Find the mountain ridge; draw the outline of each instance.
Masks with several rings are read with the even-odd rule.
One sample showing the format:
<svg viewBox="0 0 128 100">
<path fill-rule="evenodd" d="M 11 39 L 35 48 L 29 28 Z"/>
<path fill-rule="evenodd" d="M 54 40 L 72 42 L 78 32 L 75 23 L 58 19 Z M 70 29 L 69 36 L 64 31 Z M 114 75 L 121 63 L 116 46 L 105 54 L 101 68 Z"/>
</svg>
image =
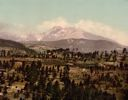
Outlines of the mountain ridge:
<svg viewBox="0 0 128 100">
<path fill-rule="evenodd" d="M 30 46 L 34 47 L 38 46 L 43 49 L 46 49 L 44 48 L 43 47 L 56 48 L 69 48 L 71 50 L 75 48 L 76 48 L 81 52 L 89 52 L 98 50 L 99 51 L 106 51 L 104 50 L 110 51 L 116 49 L 120 49 L 124 48 L 124 46 L 119 44 L 115 42 L 104 40 L 96 40 L 80 39 L 75 39 L 71 38 L 73 39 L 65 39 L 54 41 L 40 41 L 27 43 L 25 44 L 29 46 L 27 47 L 32 47 Z"/>
</svg>

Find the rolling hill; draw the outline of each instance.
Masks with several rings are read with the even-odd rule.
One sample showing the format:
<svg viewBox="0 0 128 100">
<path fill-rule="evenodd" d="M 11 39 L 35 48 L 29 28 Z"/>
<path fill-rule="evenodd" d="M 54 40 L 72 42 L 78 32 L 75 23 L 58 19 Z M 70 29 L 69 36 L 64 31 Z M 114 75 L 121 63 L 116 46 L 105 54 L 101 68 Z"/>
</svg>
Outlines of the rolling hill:
<svg viewBox="0 0 128 100">
<path fill-rule="evenodd" d="M 125 47 L 117 43 L 111 41 L 103 40 L 96 40 L 80 39 L 61 39 L 63 40 L 51 41 L 47 41 L 31 42 L 27 42 L 26 45 L 31 48 L 41 49 L 42 47 L 42 49 L 53 48 L 70 48 L 70 50 L 77 49 L 79 50 L 77 51 L 84 52 L 89 52 L 97 50 L 102 51 L 106 51 L 104 50 L 110 51 L 115 49 L 118 50 L 123 49 L 121 48 Z"/>
<path fill-rule="evenodd" d="M 4 48 L 9 49 L 13 49 L 11 48 L 16 49 L 18 49 L 24 51 L 28 53 L 29 52 L 34 52 L 34 51 L 28 48 L 23 44 L 15 41 L 10 40 L 0 39 L 0 48 L 3 49 Z"/>
</svg>

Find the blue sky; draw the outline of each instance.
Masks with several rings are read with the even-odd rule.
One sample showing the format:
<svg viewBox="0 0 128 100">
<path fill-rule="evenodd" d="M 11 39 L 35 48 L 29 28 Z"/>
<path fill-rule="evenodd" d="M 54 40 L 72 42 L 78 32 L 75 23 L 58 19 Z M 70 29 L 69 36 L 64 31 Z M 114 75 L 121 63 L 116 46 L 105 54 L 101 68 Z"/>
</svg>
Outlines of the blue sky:
<svg viewBox="0 0 128 100">
<path fill-rule="evenodd" d="M 87 19 L 96 21 L 101 22 L 105 24 L 110 25 L 114 27 L 128 31 L 127 29 L 128 23 L 128 0 L 0 0 L 0 20 L 5 22 L 23 24 L 28 24 L 32 25 L 40 23 L 41 21 L 53 19 L 61 16 L 62 17 L 66 18 L 67 20 L 71 22 L 75 22 L 81 19 Z"/>
<path fill-rule="evenodd" d="M 128 34 L 128 0 L 0 0 L 0 32 L 4 32 L 6 31 L 10 33 L 15 33 L 12 35 L 19 35 L 23 37 L 27 37 L 28 34 L 33 33 L 33 35 L 38 35 L 35 33 L 40 33 L 44 32 L 44 30 L 51 28 L 57 25 L 66 26 L 74 26 L 78 28 L 80 28 L 86 31 L 109 38 L 115 40 L 120 43 L 127 45 L 128 45 L 128 38 L 127 40 Z M 39 37 L 41 36 L 36 36 Z"/>
</svg>

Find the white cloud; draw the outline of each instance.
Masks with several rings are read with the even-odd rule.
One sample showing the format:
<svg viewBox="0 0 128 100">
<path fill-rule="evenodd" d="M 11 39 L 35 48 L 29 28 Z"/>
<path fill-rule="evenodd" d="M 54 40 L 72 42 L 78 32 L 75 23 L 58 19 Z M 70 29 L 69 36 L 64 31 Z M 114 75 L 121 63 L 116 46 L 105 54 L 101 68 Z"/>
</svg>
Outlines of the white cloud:
<svg viewBox="0 0 128 100">
<path fill-rule="evenodd" d="M 120 31 L 117 29 L 115 29 L 107 25 L 101 24 L 103 23 L 96 22 L 89 20 L 80 20 L 79 22 L 75 24 L 75 27 L 80 28 L 84 30 L 100 36 L 102 36 L 113 40 L 125 45 L 128 45 L 128 38 L 127 40 L 128 34 L 124 33 L 126 32 Z"/>
<path fill-rule="evenodd" d="M 43 21 L 40 25 L 37 26 L 38 31 L 42 31 L 43 30 L 44 31 L 45 29 L 45 31 L 54 27 L 55 26 L 67 27 L 71 26 L 71 23 L 70 23 L 65 19 L 61 17 L 57 18 L 56 19 Z"/>
<path fill-rule="evenodd" d="M 26 26 L 22 24 L 17 24 L 13 23 L 13 24 L 0 23 L 0 38 L 8 39 L 18 41 L 34 40 L 39 40 L 39 39 L 41 35 L 37 29 L 29 26 Z"/>
</svg>

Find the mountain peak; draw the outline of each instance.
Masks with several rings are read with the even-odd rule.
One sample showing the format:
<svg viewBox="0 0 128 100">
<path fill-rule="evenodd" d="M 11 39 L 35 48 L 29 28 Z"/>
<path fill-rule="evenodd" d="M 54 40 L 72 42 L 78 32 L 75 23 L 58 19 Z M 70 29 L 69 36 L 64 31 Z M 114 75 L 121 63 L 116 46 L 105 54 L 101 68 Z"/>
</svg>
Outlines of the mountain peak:
<svg viewBox="0 0 128 100">
<path fill-rule="evenodd" d="M 64 28 L 61 26 L 56 26 L 52 27 L 52 30 L 58 30 Z"/>
<path fill-rule="evenodd" d="M 48 31 L 46 33 L 44 37 L 44 40 L 48 41 L 52 41 L 64 39 L 71 39 L 69 38 L 79 39 L 83 38 L 84 39 L 97 40 L 101 39 L 99 40 L 106 40 L 104 37 L 98 36 L 94 34 L 84 31 L 81 29 L 80 29 L 73 27 L 67 27 L 55 26 Z"/>
</svg>

